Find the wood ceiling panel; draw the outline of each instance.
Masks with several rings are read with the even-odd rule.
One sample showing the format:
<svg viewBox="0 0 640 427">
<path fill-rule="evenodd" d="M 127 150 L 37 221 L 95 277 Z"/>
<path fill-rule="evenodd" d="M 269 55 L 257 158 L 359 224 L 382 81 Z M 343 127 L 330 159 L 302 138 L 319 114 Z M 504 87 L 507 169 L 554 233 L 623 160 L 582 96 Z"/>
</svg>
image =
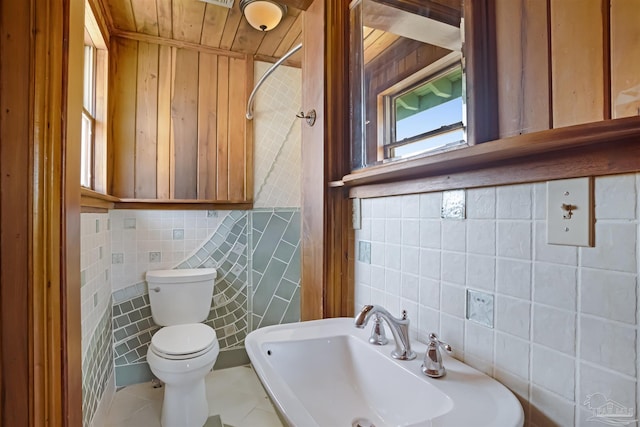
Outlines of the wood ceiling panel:
<svg viewBox="0 0 640 427">
<path fill-rule="evenodd" d="M 265 36 L 266 32 L 257 31 L 248 23 L 246 19 L 241 19 L 240 23 L 231 48 L 232 51 L 240 52 L 250 54 L 254 54 L 256 51 L 256 46 L 260 46 Z"/>
<path fill-rule="evenodd" d="M 156 0 L 133 0 L 131 4 L 137 32 L 145 34 L 157 36 L 159 35 L 158 26 L 158 16 L 156 4 Z"/>
<path fill-rule="evenodd" d="M 234 6 L 229 11 L 225 25 L 221 41 L 219 47 L 227 50 L 231 50 L 232 45 L 241 20 L 243 19 L 242 14 L 239 7 L 239 0 L 236 0 Z"/>
<path fill-rule="evenodd" d="M 212 47 L 220 47 L 221 40 L 229 12 L 228 8 L 208 4 L 206 8 L 202 32 L 201 44 Z"/>
<path fill-rule="evenodd" d="M 197 0 L 93 0 L 100 4 L 104 10 L 111 35 L 136 39 L 135 34 L 146 36 L 157 37 L 157 44 L 164 44 L 170 40 L 237 53 L 255 55 L 256 59 L 275 62 L 301 40 L 302 28 L 302 10 L 289 6 L 287 14 L 274 30 L 264 33 L 254 29 L 247 23 L 240 10 L 240 0 L 236 0 L 231 9 Z M 303 3 L 308 0 L 299 0 Z"/>
<path fill-rule="evenodd" d="M 299 14 L 289 30 L 276 50 L 274 56 L 278 58 L 282 57 L 286 53 L 295 45 L 296 40 L 301 37 L 302 33 L 302 18 L 303 14 Z"/>
<path fill-rule="evenodd" d="M 275 28 L 267 33 L 256 52 L 258 55 L 271 56 L 271 57 L 275 56 L 275 52 L 295 22 L 297 18 L 301 13 L 298 9 L 289 8 L 287 16 L 285 16 L 280 24 Z"/>
<path fill-rule="evenodd" d="M 115 29 L 127 31 L 136 31 L 136 27 L 131 2 L 130 0 L 109 0 L 108 5 Z"/>
<path fill-rule="evenodd" d="M 172 14 L 173 24 L 173 38 L 179 40 L 194 43 L 199 43 L 201 38 L 206 4 L 204 2 L 191 0 L 173 0 Z"/>
<path fill-rule="evenodd" d="M 158 29 L 160 37 L 171 38 L 173 34 L 172 13 L 172 0 L 156 0 L 156 6 L 158 22 Z"/>
</svg>

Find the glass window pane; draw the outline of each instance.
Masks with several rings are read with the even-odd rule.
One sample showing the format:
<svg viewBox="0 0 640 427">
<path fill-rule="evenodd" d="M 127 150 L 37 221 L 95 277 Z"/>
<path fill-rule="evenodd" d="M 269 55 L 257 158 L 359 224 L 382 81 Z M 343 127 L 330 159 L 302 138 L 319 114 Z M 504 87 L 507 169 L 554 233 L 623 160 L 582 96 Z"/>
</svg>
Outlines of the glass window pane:
<svg viewBox="0 0 640 427">
<path fill-rule="evenodd" d="M 81 185 L 85 187 L 91 188 L 92 160 L 93 156 L 92 149 L 92 119 L 83 112 L 82 123 L 81 148 Z"/>
<path fill-rule="evenodd" d="M 94 74 L 94 47 L 86 45 L 84 49 L 84 66 L 83 105 L 85 109 L 93 115 L 94 113 L 93 101 L 95 81 Z"/>
</svg>

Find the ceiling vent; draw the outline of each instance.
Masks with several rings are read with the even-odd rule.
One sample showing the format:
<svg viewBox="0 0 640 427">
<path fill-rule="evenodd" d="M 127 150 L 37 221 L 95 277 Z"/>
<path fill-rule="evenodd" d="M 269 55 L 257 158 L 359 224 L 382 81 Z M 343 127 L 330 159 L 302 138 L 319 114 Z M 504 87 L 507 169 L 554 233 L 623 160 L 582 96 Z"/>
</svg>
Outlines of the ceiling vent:
<svg viewBox="0 0 640 427">
<path fill-rule="evenodd" d="M 200 0 L 200 1 L 211 4 L 225 7 L 230 9 L 233 7 L 234 1 L 235 0 Z"/>
</svg>

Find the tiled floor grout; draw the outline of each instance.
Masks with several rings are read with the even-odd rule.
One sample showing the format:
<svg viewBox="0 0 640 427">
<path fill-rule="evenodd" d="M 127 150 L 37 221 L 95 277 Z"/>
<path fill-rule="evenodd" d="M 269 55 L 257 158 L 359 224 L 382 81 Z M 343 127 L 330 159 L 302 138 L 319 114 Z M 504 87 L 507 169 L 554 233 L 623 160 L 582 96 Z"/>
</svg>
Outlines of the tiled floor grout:
<svg viewBox="0 0 640 427">
<path fill-rule="evenodd" d="M 207 395 L 210 416 L 219 415 L 223 425 L 230 427 L 254 427 L 258 424 L 262 427 L 283 427 L 272 404 L 253 369 L 249 365 L 210 372 L 206 378 Z M 117 391 L 112 404 L 104 427 L 160 427 L 160 413 L 162 406 L 163 388 L 154 388 L 150 382 L 126 387 Z"/>
</svg>

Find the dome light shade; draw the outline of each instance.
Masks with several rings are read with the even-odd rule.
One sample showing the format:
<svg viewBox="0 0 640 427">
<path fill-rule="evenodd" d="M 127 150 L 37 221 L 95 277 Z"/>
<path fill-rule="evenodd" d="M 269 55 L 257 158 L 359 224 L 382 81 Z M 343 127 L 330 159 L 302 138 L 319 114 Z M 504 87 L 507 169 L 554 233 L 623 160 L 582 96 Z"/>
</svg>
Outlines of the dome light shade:
<svg viewBox="0 0 640 427">
<path fill-rule="evenodd" d="M 269 0 L 241 0 L 240 7 L 248 23 L 254 28 L 261 31 L 267 31 L 271 30 L 277 26 L 285 15 L 287 11 L 286 6 L 284 6 Z"/>
</svg>

